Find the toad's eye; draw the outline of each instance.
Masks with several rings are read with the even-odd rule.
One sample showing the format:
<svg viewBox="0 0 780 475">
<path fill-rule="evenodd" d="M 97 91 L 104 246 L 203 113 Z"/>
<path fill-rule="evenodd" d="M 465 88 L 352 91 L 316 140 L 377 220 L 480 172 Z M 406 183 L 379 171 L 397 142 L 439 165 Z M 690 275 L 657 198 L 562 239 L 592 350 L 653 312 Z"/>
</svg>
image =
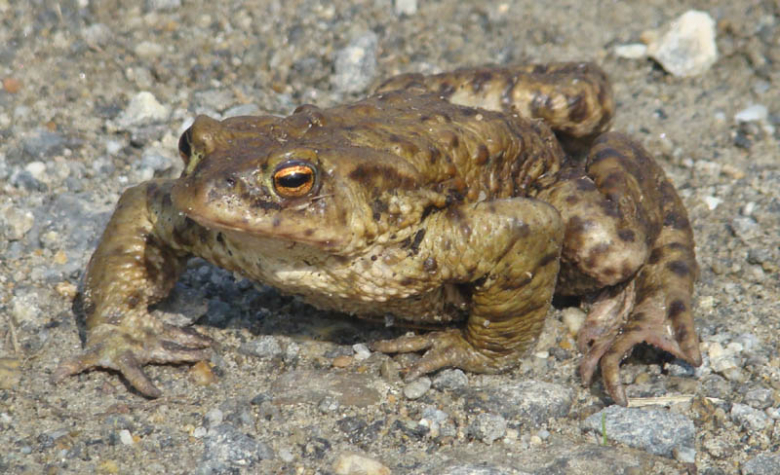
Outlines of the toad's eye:
<svg viewBox="0 0 780 475">
<path fill-rule="evenodd" d="M 185 164 L 186 166 L 190 159 L 192 154 L 192 150 L 191 145 L 193 139 L 192 132 L 192 127 L 189 127 L 182 135 L 179 140 L 178 145 L 180 156 Z"/>
<path fill-rule="evenodd" d="M 296 198 L 304 196 L 310 192 L 313 188 L 315 183 L 316 175 L 314 167 L 310 164 L 306 162 L 294 160 L 285 162 L 278 166 L 273 175 L 273 181 L 274 187 L 278 195 L 285 198 Z"/>
</svg>

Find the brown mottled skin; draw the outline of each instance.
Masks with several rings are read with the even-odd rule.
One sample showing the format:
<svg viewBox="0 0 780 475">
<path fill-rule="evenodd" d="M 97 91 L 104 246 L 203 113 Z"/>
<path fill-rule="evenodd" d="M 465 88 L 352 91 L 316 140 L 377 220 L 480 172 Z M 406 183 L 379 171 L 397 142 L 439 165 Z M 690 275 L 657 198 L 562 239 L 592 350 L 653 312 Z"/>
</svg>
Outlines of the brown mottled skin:
<svg viewBox="0 0 780 475">
<path fill-rule="evenodd" d="M 94 367 L 117 369 L 140 392 L 153 398 L 161 394 L 141 369 L 147 363 L 194 362 L 208 357 L 208 339 L 191 330 L 167 326 L 150 316 L 146 307 L 167 296 L 189 257 L 194 255 L 322 307 L 369 318 L 393 314 L 399 323 L 442 325 L 441 331 L 374 343 L 374 349 L 388 353 L 425 351 L 423 357 L 408 369 L 409 380 L 449 365 L 476 372 L 494 372 L 512 367 L 540 334 L 553 294 L 582 296 L 591 308 L 578 341 L 584 355 L 580 373 L 588 384 L 599 363 L 608 393 L 620 404 L 628 403 L 619 378 L 619 363 L 638 342 L 649 342 L 697 366 L 701 361 L 691 310 L 691 296 L 697 271 L 692 234 L 685 208 L 661 169 L 640 145 L 621 134 L 607 132 L 615 104 L 605 74 L 593 65 L 565 63 L 514 68 L 466 69 L 434 76 L 404 75 L 391 79 L 365 100 L 328 109 L 305 105 L 288 117 L 236 117 L 219 122 L 201 115 L 181 138 L 180 150 L 187 167 L 179 179 L 143 182 L 125 192 L 86 271 L 84 297 L 88 331 L 85 353 L 62 363 L 53 376 L 55 381 Z"/>
</svg>

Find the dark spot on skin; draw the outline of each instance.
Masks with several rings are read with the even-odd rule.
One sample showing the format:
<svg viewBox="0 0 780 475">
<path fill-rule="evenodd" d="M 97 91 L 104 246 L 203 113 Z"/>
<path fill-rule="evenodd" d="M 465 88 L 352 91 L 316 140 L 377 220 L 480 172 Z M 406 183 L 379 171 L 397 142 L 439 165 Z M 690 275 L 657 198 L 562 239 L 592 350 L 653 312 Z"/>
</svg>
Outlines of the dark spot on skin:
<svg viewBox="0 0 780 475">
<path fill-rule="evenodd" d="M 393 188 L 410 189 L 417 187 L 417 181 L 411 176 L 401 174 L 395 168 L 377 164 L 364 163 L 359 165 L 348 174 L 349 178 L 367 186 L 376 186 L 381 184 L 383 189 Z"/>
<path fill-rule="evenodd" d="M 274 227 L 278 227 L 281 223 L 281 219 L 279 216 L 275 216 L 272 221 L 273 228 Z"/>
<path fill-rule="evenodd" d="M 595 246 L 591 249 L 585 262 L 586 267 L 592 269 L 597 267 L 599 260 L 609 253 L 610 249 L 609 244 L 602 243 Z"/>
<path fill-rule="evenodd" d="M 525 238 L 529 236 L 530 236 L 531 232 L 530 226 L 526 223 L 522 222 L 516 223 L 518 222 L 515 222 L 516 230 L 516 235 L 521 238 Z"/>
<path fill-rule="evenodd" d="M 434 147 L 430 147 L 429 150 L 430 155 L 429 160 L 430 164 L 435 164 L 439 159 L 441 157 L 441 153 L 438 149 Z"/>
<path fill-rule="evenodd" d="M 411 244 L 410 249 L 410 253 L 415 256 L 419 251 L 419 247 L 425 235 L 426 231 L 425 229 L 420 229 L 415 235 Z"/>
<path fill-rule="evenodd" d="M 471 117 L 476 115 L 477 114 L 477 110 L 472 108 L 464 108 L 459 112 L 465 117 Z"/>
<path fill-rule="evenodd" d="M 594 182 L 587 177 L 583 177 L 576 180 L 576 186 L 579 191 L 591 191 L 596 190 L 596 186 Z"/>
<path fill-rule="evenodd" d="M 574 205 L 578 203 L 579 201 L 579 197 L 576 195 L 568 195 L 565 199 L 566 203 L 570 205 Z"/>
<path fill-rule="evenodd" d="M 535 65 L 532 71 L 532 75 L 533 74 L 543 75 L 547 73 L 548 69 L 548 65 L 544 64 L 537 64 L 539 65 Z"/>
<path fill-rule="evenodd" d="M 652 265 L 656 264 L 660 261 L 664 254 L 664 249 L 662 248 L 655 248 L 651 253 L 648 259 L 647 263 Z"/>
<path fill-rule="evenodd" d="M 399 136 L 395 134 L 391 134 L 388 138 L 389 141 L 393 143 L 400 143 L 402 140 Z"/>
<path fill-rule="evenodd" d="M 690 224 L 686 216 L 683 215 L 674 211 L 669 211 L 664 217 L 664 226 L 679 230 L 685 229 L 689 228 Z"/>
<path fill-rule="evenodd" d="M 556 253 L 550 253 L 546 255 L 538 262 L 537 267 L 541 268 L 546 266 L 558 260 L 558 254 Z"/>
<path fill-rule="evenodd" d="M 304 230 L 304 235 L 308 237 L 312 236 L 315 232 L 315 229 L 311 228 Z"/>
<path fill-rule="evenodd" d="M 525 286 L 531 282 L 533 278 L 526 276 L 519 281 L 514 281 L 510 279 L 501 279 L 499 285 L 502 290 L 513 290 L 521 288 Z"/>
<path fill-rule="evenodd" d="M 481 165 L 487 162 L 490 155 L 487 146 L 483 144 L 480 144 L 477 149 L 476 154 L 473 155 L 473 159 L 476 164 Z"/>
<path fill-rule="evenodd" d="M 402 286 L 406 287 L 411 286 L 414 282 L 414 280 L 410 278 L 406 277 L 407 278 L 404 278 L 398 283 Z"/>
<path fill-rule="evenodd" d="M 636 323 L 640 322 L 646 319 L 647 317 L 645 313 L 643 312 L 637 312 L 631 316 L 632 321 Z M 638 326 L 636 327 L 640 328 L 642 327 Z"/>
<path fill-rule="evenodd" d="M 676 338 L 678 341 L 682 342 L 688 339 L 688 330 L 686 326 L 684 325 L 680 325 L 675 327 L 675 334 Z"/>
<path fill-rule="evenodd" d="M 379 258 L 375 255 L 373 255 L 370 257 L 371 261 L 375 261 Z"/>
<path fill-rule="evenodd" d="M 135 309 L 141 301 L 141 297 L 140 293 L 136 292 L 128 296 L 126 300 L 126 304 L 129 309 Z"/>
<path fill-rule="evenodd" d="M 423 115 L 419 117 L 420 122 L 424 122 L 423 123 L 428 121 L 431 120 L 431 117 L 427 115 Z"/>
<path fill-rule="evenodd" d="M 625 173 L 618 171 L 614 171 L 608 175 L 603 181 L 601 185 L 601 189 L 613 189 L 621 186 L 625 181 Z"/>
<path fill-rule="evenodd" d="M 453 94 L 455 89 L 453 85 L 446 82 L 442 82 L 439 86 L 438 93 L 441 97 L 447 98 L 451 96 Z"/>
<path fill-rule="evenodd" d="M 453 134 L 450 139 L 449 146 L 454 149 L 459 147 L 460 143 L 459 139 L 457 135 Z"/>
<path fill-rule="evenodd" d="M 493 80 L 493 74 L 488 70 L 482 70 L 476 72 L 471 81 L 472 92 L 478 93 L 484 88 L 485 84 Z"/>
<path fill-rule="evenodd" d="M 679 299 L 676 299 L 669 305 L 668 314 L 667 314 L 670 319 L 674 319 L 687 310 L 687 306 L 686 306 L 685 302 Z"/>
<path fill-rule="evenodd" d="M 438 267 L 438 264 L 435 258 L 431 257 L 428 257 L 423 263 L 423 269 L 427 272 L 432 273 L 436 271 Z"/>
<path fill-rule="evenodd" d="M 435 211 L 439 210 L 436 206 L 432 205 L 429 205 L 424 208 L 420 218 L 420 222 L 426 219 L 429 215 Z"/>
<path fill-rule="evenodd" d="M 568 116 L 571 121 L 578 123 L 584 121 L 590 114 L 589 108 L 587 102 L 581 94 L 573 97 L 567 97 Z"/>
<path fill-rule="evenodd" d="M 685 277 L 691 274 L 690 268 L 688 264 L 684 261 L 680 260 L 669 262 L 666 266 L 671 272 L 680 277 Z"/>
<path fill-rule="evenodd" d="M 622 219 L 623 216 L 621 212 L 616 203 L 612 201 L 607 199 L 602 199 L 599 204 L 604 214 L 607 216 L 619 219 Z"/>
<path fill-rule="evenodd" d="M 634 242 L 636 238 L 635 232 L 631 230 L 627 229 L 623 229 L 619 231 L 618 232 L 618 236 L 622 241 L 627 242 Z"/>
<path fill-rule="evenodd" d="M 603 160 L 613 158 L 620 159 L 624 155 L 616 149 L 612 147 L 606 147 L 600 147 L 597 152 L 589 157 L 589 165 L 595 164 Z"/>
</svg>

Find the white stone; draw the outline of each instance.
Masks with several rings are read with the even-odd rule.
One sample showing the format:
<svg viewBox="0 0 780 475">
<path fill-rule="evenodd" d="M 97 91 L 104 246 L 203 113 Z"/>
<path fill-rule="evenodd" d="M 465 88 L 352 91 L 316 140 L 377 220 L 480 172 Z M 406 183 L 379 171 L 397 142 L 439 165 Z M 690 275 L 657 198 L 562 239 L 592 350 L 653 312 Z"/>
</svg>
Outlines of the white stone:
<svg viewBox="0 0 780 475">
<path fill-rule="evenodd" d="M 396 15 L 413 15 L 417 12 L 418 6 L 417 0 L 394 0 L 394 11 Z"/>
<path fill-rule="evenodd" d="M 134 440 L 131 433 L 126 429 L 124 429 L 119 431 L 119 435 L 121 443 L 124 445 L 130 446 L 134 444 Z"/>
<path fill-rule="evenodd" d="M 630 44 L 620 45 L 615 46 L 614 51 L 615 55 L 621 58 L 630 59 L 639 59 L 643 58 L 647 56 L 647 46 L 641 43 L 634 43 Z"/>
<path fill-rule="evenodd" d="M 392 475 L 390 469 L 385 466 L 380 462 L 366 456 L 354 453 L 343 453 L 337 457 L 333 464 L 333 471 L 338 475 Z"/>
<path fill-rule="evenodd" d="M 705 196 L 703 199 L 709 210 L 714 210 L 724 201 L 720 198 L 719 198 L 712 196 Z"/>
<path fill-rule="evenodd" d="M 127 107 L 116 121 L 121 128 L 127 128 L 154 122 L 162 122 L 168 119 L 170 112 L 169 108 L 163 105 L 157 100 L 153 94 L 147 91 L 142 91 L 135 95 L 130 101 Z"/>
<path fill-rule="evenodd" d="M 717 48 L 715 40 L 715 22 L 707 12 L 695 10 L 690 10 L 671 23 L 667 31 L 648 46 L 648 55 L 660 63 L 664 69 L 675 76 L 686 77 L 699 75 L 707 71 L 717 59 Z"/>
<path fill-rule="evenodd" d="M 736 114 L 734 118 L 738 122 L 763 122 L 767 120 L 768 116 L 768 110 L 766 106 L 757 104 L 756 105 L 752 105 L 742 110 Z"/>
</svg>

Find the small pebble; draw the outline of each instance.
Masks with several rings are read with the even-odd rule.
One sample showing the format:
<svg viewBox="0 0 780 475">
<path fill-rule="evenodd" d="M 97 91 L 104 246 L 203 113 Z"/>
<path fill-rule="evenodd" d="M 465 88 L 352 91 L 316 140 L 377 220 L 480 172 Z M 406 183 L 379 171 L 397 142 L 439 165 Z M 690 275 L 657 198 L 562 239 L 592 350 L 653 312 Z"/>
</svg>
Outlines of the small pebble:
<svg viewBox="0 0 780 475">
<path fill-rule="evenodd" d="M 277 338 L 272 335 L 263 335 L 259 337 L 244 343 L 239 348 L 239 352 L 243 354 L 254 356 L 264 359 L 271 359 L 281 356 L 283 352 L 282 348 Z"/>
<path fill-rule="evenodd" d="M 132 434 L 126 429 L 124 429 L 119 431 L 119 435 L 121 443 L 124 445 L 130 446 L 134 444 L 134 440 Z"/>
<path fill-rule="evenodd" d="M 16 94 L 21 90 L 22 86 L 22 82 L 18 79 L 10 77 L 7 77 L 2 80 L 3 89 L 7 92 L 11 94 Z"/>
<path fill-rule="evenodd" d="M 453 390 L 461 389 L 467 387 L 468 383 L 468 377 L 461 369 L 444 369 L 437 374 L 433 379 L 432 383 L 435 388 L 440 390 L 444 389 Z"/>
<path fill-rule="evenodd" d="M 135 95 L 130 101 L 126 109 L 120 115 L 116 121 L 121 130 L 157 122 L 163 122 L 167 120 L 170 114 L 170 110 L 167 106 L 160 104 L 151 92 L 143 91 Z"/>
<path fill-rule="evenodd" d="M 336 475 L 392 475 L 391 470 L 378 461 L 369 457 L 355 453 L 342 453 L 334 461 L 332 468 Z"/>
<path fill-rule="evenodd" d="M 403 390 L 404 396 L 408 399 L 412 400 L 417 399 L 424 395 L 431 387 L 432 383 L 430 378 L 423 376 L 405 385 Z"/>
<path fill-rule="evenodd" d="M 205 361 L 200 361 L 190 367 L 189 374 L 190 380 L 194 383 L 201 386 L 209 386 L 216 383 L 218 379 L 216 375 L 212 370 L 211 365 Z"/>
<path fill-rule="evenodd" d="M 734 117 L 735 121 L 740 122 L 763 122 L 767 120 L 768 116 L 768 110 L 766 106 L 762 105 L 752 105 L 738 112 Z"/>
<path fill-rule="evenodd" d="M 214 408 L 205 414 L 203 423 L 204 427 L 210 428 L 215 427 L 221 424 L 224 416 L 222 411 L 218 408 Z"/>
<path fill-rule="evenodd" d="M 577 307 L 568 307 L 562 310 L 562 320 L 571 335 L 577 335 L 580 331 L 585 321 L 586 315 L 584 311 Z"/>
<path fill-rule="evenodd" d="M 399 16 L 404 15 L 410 16 L 417 13 L 418 5 L 418 0 L 394 0 L 393 5 L 395 14 Z"/>
<path fill-rule="evenodd" d="M 23 373 L 22 369 L 21 360 L 14 358 L 0 358 L 0 389 L 5 390 L 10 390 L 15 388 L 19 385 Z"/>
<path fill-rule="evenodd" d="M 615 46 L 614 51 L 615 55 L 621 58 L 628 59 L 639 59 L 643 58 L 647 56 L 647 45 L 640 43 L 634 43 L 628 44 Z"/>
<path fill-rule="evenodd" d="M 501 438 L 506 434 L 507 424 L 505 418 L 498 414 L 490 413 L 483 413 L 478 415 L 470 427 L 472 434 L 479 440 L 489 445 Z M 541 442 L 537 435 L 536 437 Z"/>
<path fill-rule="evenodd" d="M 359 343 L 352 346 L 354 353 L 354 359 L 357 361 L 363 361 L 367 359 L 371 356 L 371 352 L 365 343 Z"/>
<path fill-rule="evenodd" d="M 763 431 L 771 421 L 769 417 L 762 411 L 743 404 L 734 403 L 732 407 L 730 414 L 731 419 L 749 433 Z"/>
<path fill-rule="evenodd" d="M 715 22 L 707 12 L 695 10 L 689 10 L 671 23 L 667 31 L 655 41 L 651 42 L 648 47 L 648 55 L 660 63 L 663 68 L 674 76 L 685 77 L 700 75 L 707 71 L 717 59 L 718 54 L 715 39 Z"/>
</svg>

